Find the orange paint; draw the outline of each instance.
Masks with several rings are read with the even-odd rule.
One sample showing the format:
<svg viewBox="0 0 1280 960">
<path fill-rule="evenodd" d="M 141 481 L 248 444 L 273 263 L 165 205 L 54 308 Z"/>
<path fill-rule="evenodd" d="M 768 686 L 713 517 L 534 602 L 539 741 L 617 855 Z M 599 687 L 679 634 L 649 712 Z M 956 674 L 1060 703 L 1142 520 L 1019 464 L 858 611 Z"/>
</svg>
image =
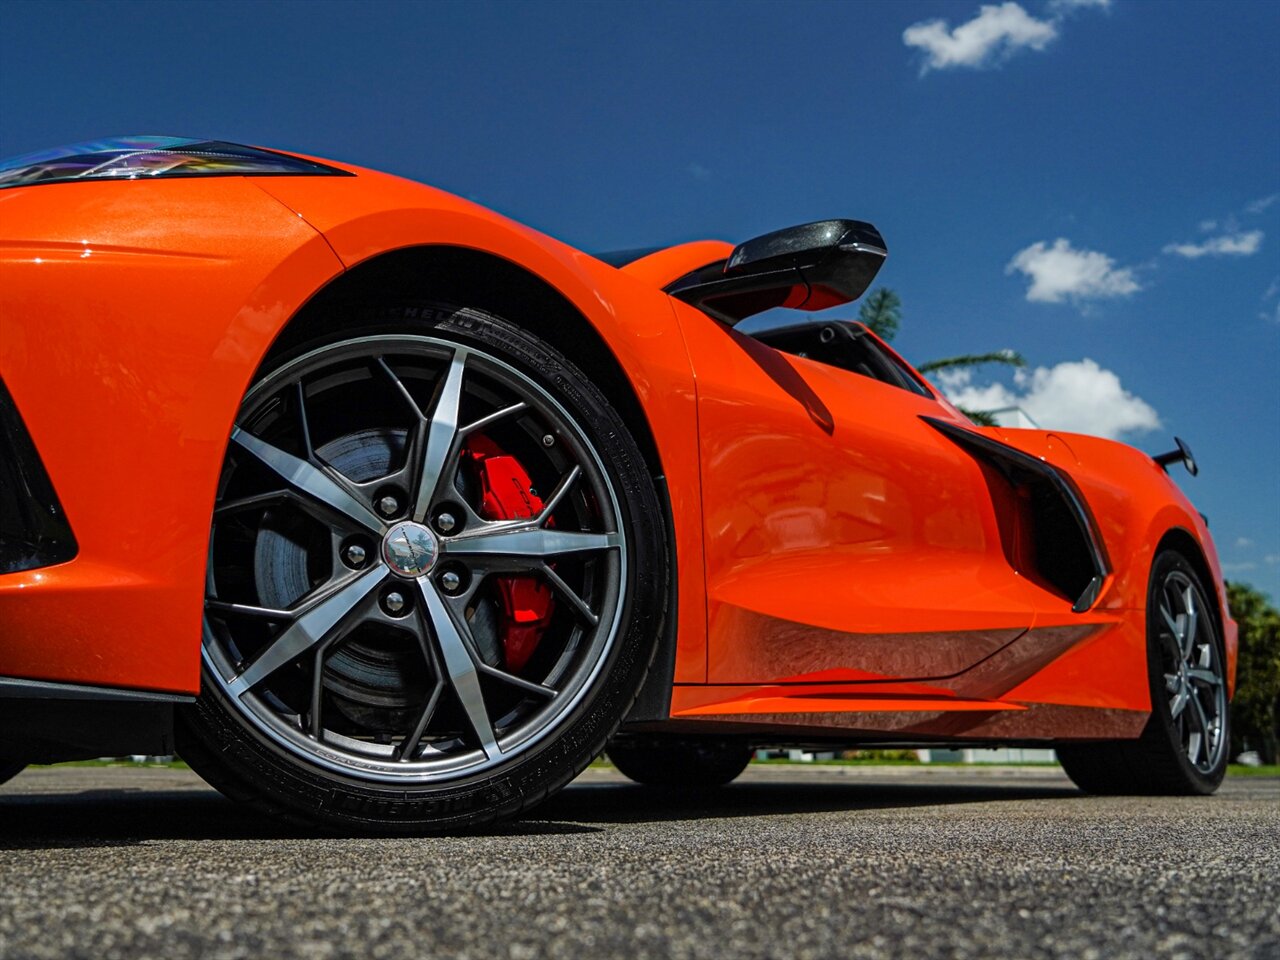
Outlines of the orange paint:
<svg viewBox="0 0 1280 960">
<path fill-rule="evenodd" d="M 663 294 L 664 284 L 730 254 L 730 244 L 707 240 L 659 251 L 620 270 L 472 203 L 399 178 L 336 164 L 352 177 L 240 177 L 47 185 L 0 190 L 0 371 L 41 454 L 80 546 L 79 555 L 59 566 L 0 576 L 0 676 L 181 692 L 198 690 L 205 563 L 215 486 L 235 411 L 265 352 L 301 307 L 344 271 L 394 250 L 443 244 L 487 252 L 542 278 L 580 312 L 619 361 L 643 409 L 670 493 L 678 587 L 678 637 L 673 714 L 682 725 L 822 713 L 825 730 L 1007 737 L 1072 736 L 1082 711 L 1113 718 L 1112 733 L 1150 709 L 1145 664 L 1145 592 L 1157 544 L 1170 530 L 1184 531 L 1204 552 L 1223 624 L 1232 684 L 1237 643 L 1212 539 L 1194 508 L 1148 456 L 1121 444 L 1070 434 L 973 427 L 936 392 L 923 396 L 805 358 L 785 355 Z M 1112 566 L 1097 601 L 1084 613 L 1036 577 L 1020 573 L 1017 501 L 971 453 L 921 419 L 927 415 L 991 437 L 1069 473 L 1093 516 Z M 954 712 L 1003 715 L 957 726 Z"/>
</svg>

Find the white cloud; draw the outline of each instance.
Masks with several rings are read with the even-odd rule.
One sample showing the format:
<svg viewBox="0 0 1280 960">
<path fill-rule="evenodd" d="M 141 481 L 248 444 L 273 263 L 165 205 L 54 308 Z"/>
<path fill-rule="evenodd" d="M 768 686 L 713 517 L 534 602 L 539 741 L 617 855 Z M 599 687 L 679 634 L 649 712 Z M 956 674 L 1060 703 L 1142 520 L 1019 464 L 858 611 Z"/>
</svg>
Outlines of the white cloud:
<svg viewBox="0 0 1280 960">
<path fill-rule="evenodd" d="M 1241 536 L 1235 542 L 1235 546 L 1238 548 L 1248 548 L 1253 546 L 1254 542 L 1249 538 Z"/>
<path fill-rule="evenodd" d="M 1156 411 L 1142 399 L 1124 389 L 1118 376 L 1090 359 L 1062 362 L 1050 368 L 1040 367 L 1032 371 L 1017 371 L 1013 388 L 1001 383 L 973 385 L 971 371 L 960 370 L 938 378 L 940 387 L 953 403 L 966 409 L 982 411 L 1014 406 L 1020 407 L 1044 428 L 1066 430 L 1115 439 L 1127 433 L 1143 432 L 1159 428 L 1161 424 Z"/>
<path fill-rule="evenodd" d="M 686 169 L 689 175 L 695 179 L 701 181 L 708 181 L 711 177 L 711 170 L 698 162 L 692 162 L 687 165 Z"/>
<path fill-rule="evenodd" d="M 1163 248 L 1163 252 L 1191 259 L 1195 259 L 1204 256 L 1222 256 L 1226 255 L 1247 256 L 1254 254 L 1259 250 L 1265 235 L 1260 229 L 1252 231 L 1228 234 L 1210 238 L 1201 243 L 1190 243 L 1170 244 Z"/>
<path fill-rule="evenodd" d="M 1280 554 L 1268 554 L 1263 557 L 1265 563 L 1269 565 L 1280 565 Z"/>
<path fill-rule="evenodd" d="M 1251 571 L 1257 568 L 1256 562 L 1250 562 L 1228 563 L 1221 563 L 1221 568 L 1224 573 L 1235 573 Z"/>
<path fill-rule="evenodd" d="M 997 4 L 983 4 L 976 15 L 952 29 L 948 21 L 940 18 L 916 23 L 904 30 L 903 41 L 907 46 L 921 49 L 927 55 L 920 74 L 935 70 L 964 67 L 981 69 L 997 65 L 1023 49 L 1041 51 L 1057 38 L 1062 21 L 1082 9 L 1109 9 L 1112 0 L 1049 0 L 1046 9 L 1049 16 L 1041 20 L 1028 13 L 1019 3 L 1010 1 Z"/>
<path fill-rule="evenodd" d="M 1277 192 L 1249 203 L 1246 207 L 1246 211 L 1251 214 L 1260 214 L 1280 200 L 1280 192 Z"/>
<path fill-rule="evenodd" d="M 1110 298 L 1129 295 L 1141 289 L 1131 268 L 1117 268 L 1114 259 L 1101 252 L 1073 248 L 1067 239 L 1059 238 L 1050 246 L 1040 241 L 1018 252 L 1006 267 L 1006 274 L 1021 272 L 1032 280 L 1025 298 L 1033 302 L 1059 303 L 1066 299 L 1079 300 Z"/>
<path fill-rule="evenodd" d="M 920 22 L 907 27 L 902 36 L 905 44 L 922 50 L 928 55 L 921 72 L 959 67 L 982 68 L 1003 61 L 1021 48 L 1042 50 L 1059 35 L 1055 20 L 1037 20 L 1016 2 L 1006 2 L 999 5 L 982 5 L 975 17 L 951 30 L 947 21 L 940 19 Z"/>
</svg>

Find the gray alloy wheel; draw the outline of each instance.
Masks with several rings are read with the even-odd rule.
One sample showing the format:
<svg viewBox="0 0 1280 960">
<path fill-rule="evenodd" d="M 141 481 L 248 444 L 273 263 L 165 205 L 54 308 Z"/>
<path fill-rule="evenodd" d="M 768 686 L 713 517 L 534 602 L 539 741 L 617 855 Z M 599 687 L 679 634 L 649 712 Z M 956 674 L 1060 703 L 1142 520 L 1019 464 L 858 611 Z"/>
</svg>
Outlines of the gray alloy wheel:
<svg viewBox="0 0 1280 960">
<path fill-rule="evenodd" d="M 196 769 L 225 791 L 297 819 L 381 830 L 428 830 L 486 822 L 539 800 L 588 764 L 635 697 L 652 656 L 660 616 L 661 509 L 633 442 L 595 387 L 543 343 L 480 310 L 415 310 L 415 322 L 375 335 L 341 335 L 280 363 L 259 378 L 242 403 L 219 484 L 210 543 L 204 625 L 204 691 L 179 724 L 179 748 Z M 516 590 L 538 593 L 540 617 L 527 627 Z M 494 477 L 506 484 L 507 513 L 497 512 Z M 511 473 L 483 473 L 491 458 L 514 466 Z M 539 374 L 560 364 L 562 375 L 553 387 Z"/>
<path fill-rule="evenodd" d="M 1073 781 L 1087 792 L 1101 794 L 1208 794 L 1217 790 L 1226 772 L 1229 742 L 1229 717 L 1224 654 L 1213 606 L 1196 570 L 1179 552 L 1165 549 L 1155 558 L 1149 586 L 1147 612 L 1148 667 L 1153 711 L 1143 732 L 1137 740 L 1065 745 L 1057 747 L 1058 758 Z"/>
<path fill-rule="evenodd" d="M 1228 746 L 1226 738 L 1227 697 L 1221 653 L 1216 639 L 1211 616 L 1199 585 L 1183 570 L 1173 569 L 1165 576 L 1158 601 L 1159 622 L 1155 625 L 1162 642 L 1161 668 L 1170 716 L 1177 728 L 1179 742 L 1190 764 L 1203 775 L 1211 775 L 1221 763 Z"/>
</svg>

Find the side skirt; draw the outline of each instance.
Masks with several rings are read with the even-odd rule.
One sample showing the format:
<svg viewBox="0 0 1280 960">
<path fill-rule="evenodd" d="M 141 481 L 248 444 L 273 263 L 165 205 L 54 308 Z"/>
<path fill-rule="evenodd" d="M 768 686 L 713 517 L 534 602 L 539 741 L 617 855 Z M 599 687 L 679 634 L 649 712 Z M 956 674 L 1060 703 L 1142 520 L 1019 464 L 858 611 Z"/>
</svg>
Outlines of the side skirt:
<svg viewBox="0 0 1280 960">
<path fill-rule="evenodd" d="M 165 755 L 174 753 L 174 705 L 195 702 L 193 696 L 0 677 L 0 758 L 33 764 L 134 754 Z"/>
</svg>

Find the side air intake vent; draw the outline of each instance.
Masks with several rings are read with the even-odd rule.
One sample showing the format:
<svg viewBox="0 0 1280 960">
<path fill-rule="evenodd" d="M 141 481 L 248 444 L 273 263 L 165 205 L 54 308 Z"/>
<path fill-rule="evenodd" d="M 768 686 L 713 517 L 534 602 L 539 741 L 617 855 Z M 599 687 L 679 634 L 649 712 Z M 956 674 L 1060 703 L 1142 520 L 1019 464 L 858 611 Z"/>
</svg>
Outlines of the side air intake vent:
<svg viewBox="0 0 1280 960">
<path fill-rule="evenodd" d="M 1008 530 L 1001 528 L 1011 560 L 1017 568 L 1072 602 L 1074 612 L 1084 612 L 1095 603 L 1110 565 L 1085 502 L 1069 477 L 1049 464 L 984 435 L 943 420 L 925 417 L 921 418 L 993 469 L 1011 492 L 1013 518 Z"/>
<path fill-rule="evenodd" d="M 0 380 L 0 575 L 69 561 L 76 555 L 77 545 L 51 484 L 5 384 Z"/>
</svg>

